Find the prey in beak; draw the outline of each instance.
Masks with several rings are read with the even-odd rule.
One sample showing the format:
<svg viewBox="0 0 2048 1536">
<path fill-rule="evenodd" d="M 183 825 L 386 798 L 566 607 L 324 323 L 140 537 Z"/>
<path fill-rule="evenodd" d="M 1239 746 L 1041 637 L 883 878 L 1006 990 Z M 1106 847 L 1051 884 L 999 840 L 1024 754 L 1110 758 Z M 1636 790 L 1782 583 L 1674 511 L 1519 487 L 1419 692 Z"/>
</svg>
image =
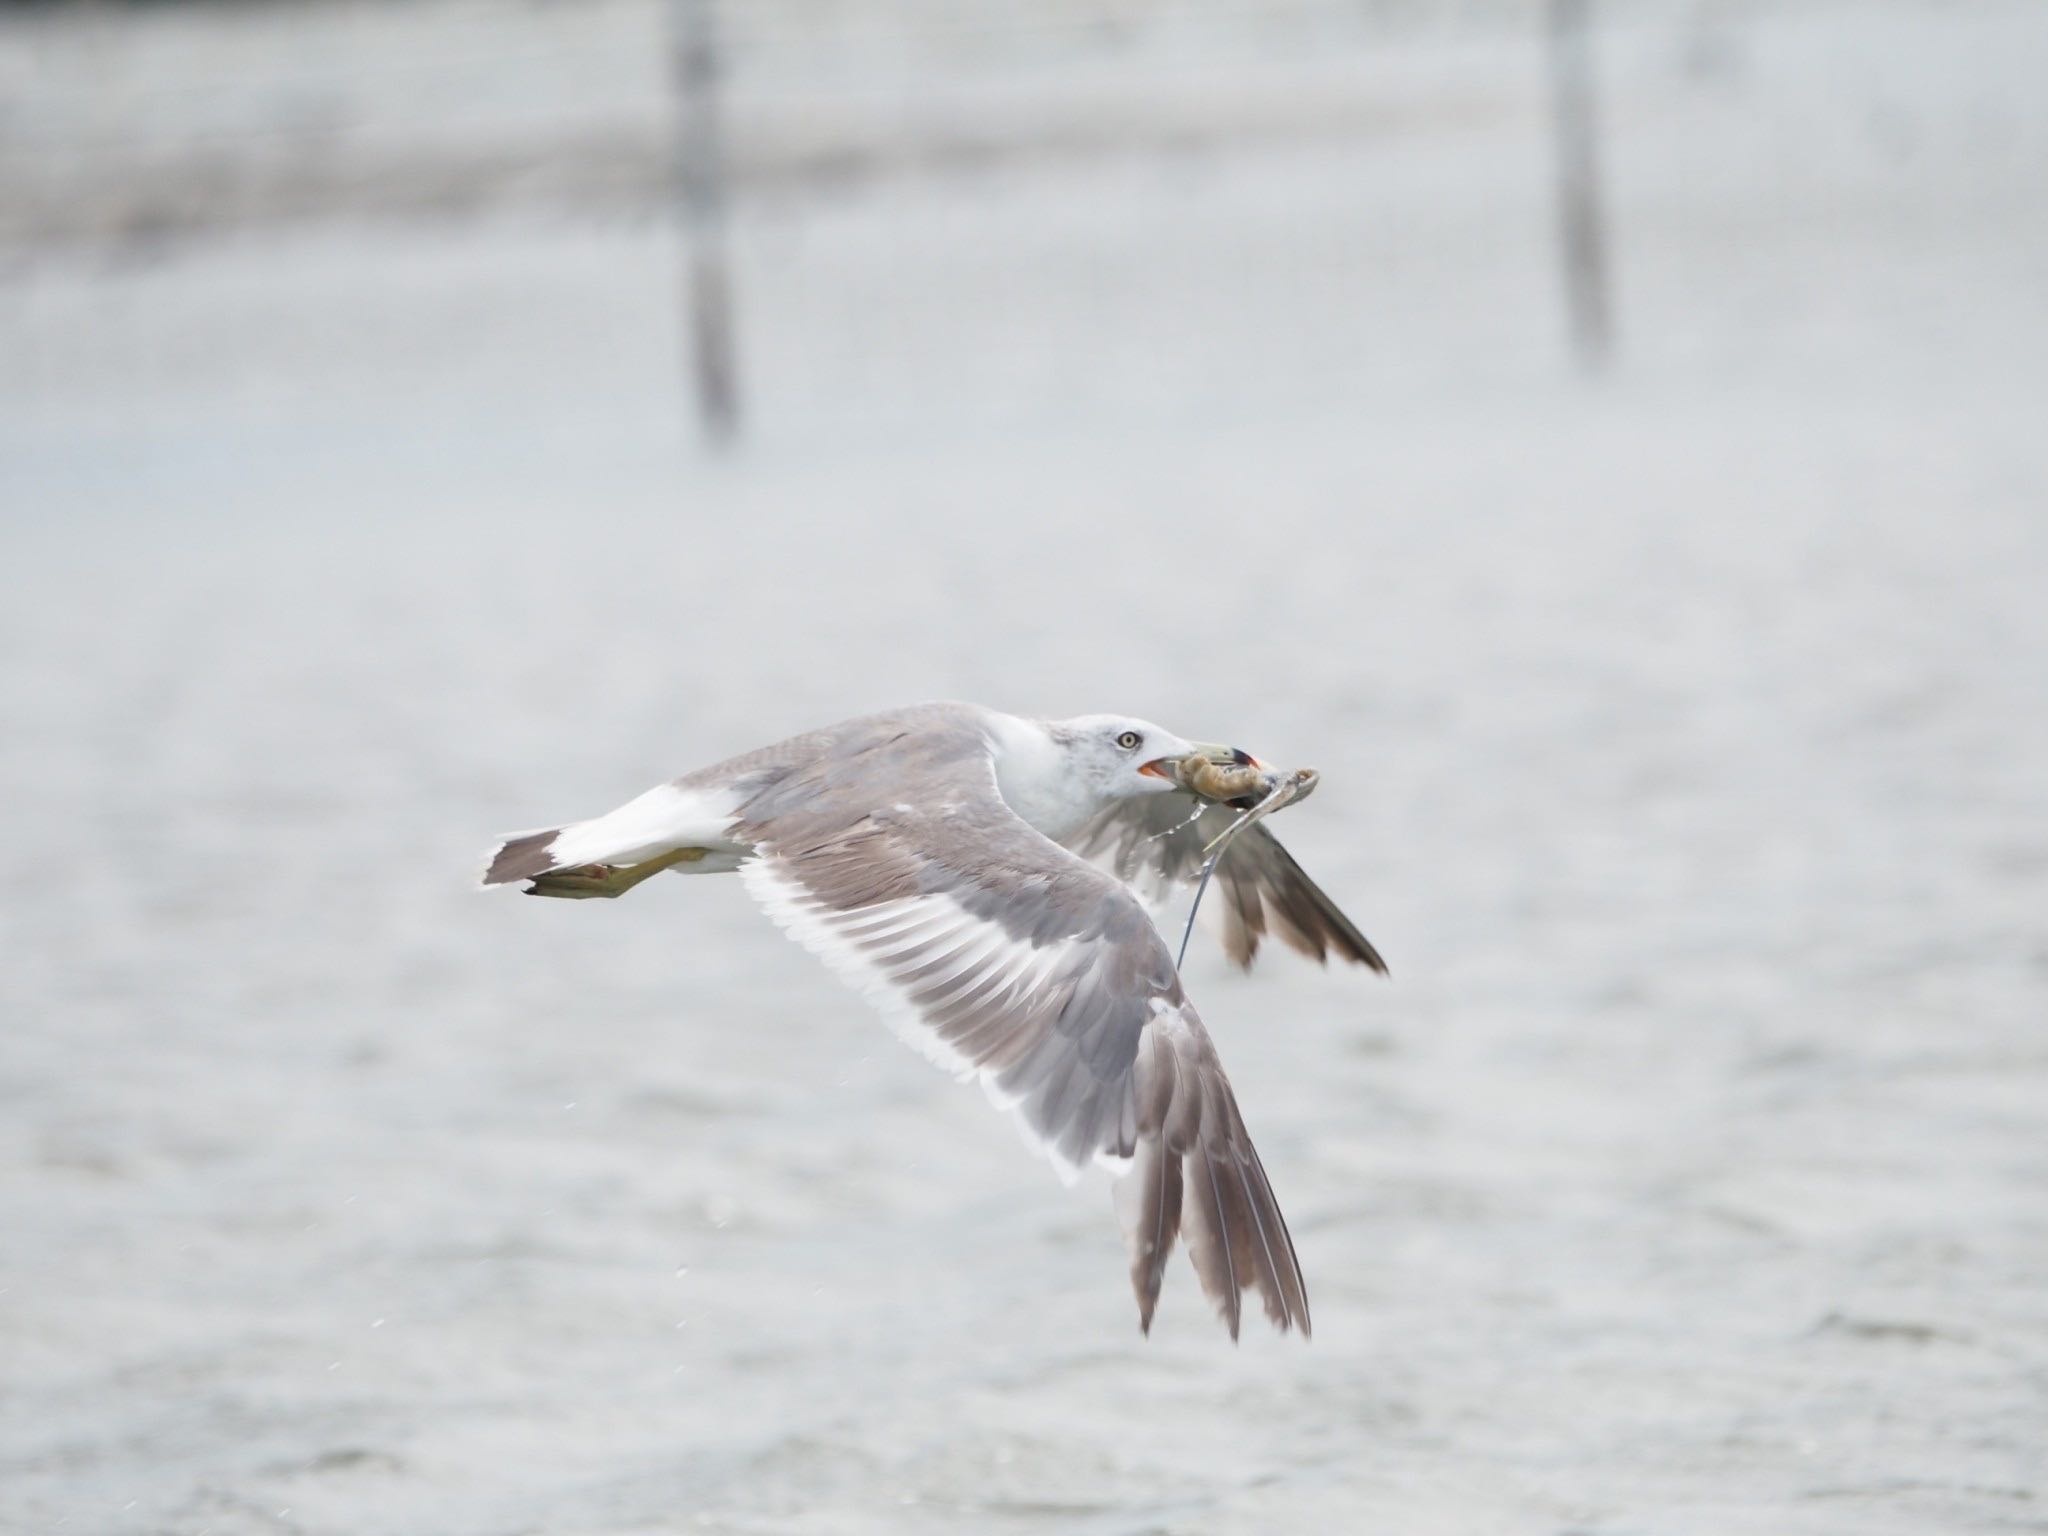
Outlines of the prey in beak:
<svg viewBox="0 0 2048 1536">
<path fill-rule="evenodd" d="M 1188 782 L 1188 770 L 1201 763 L 1227 767 L 1265 767 L 1261 761 L 1240 748 L 1210 743 L 1195 743 L 1189 753 L 1158 758 L 1141 765 L 1140 772 L 1186 787 Z"/>
</svg>

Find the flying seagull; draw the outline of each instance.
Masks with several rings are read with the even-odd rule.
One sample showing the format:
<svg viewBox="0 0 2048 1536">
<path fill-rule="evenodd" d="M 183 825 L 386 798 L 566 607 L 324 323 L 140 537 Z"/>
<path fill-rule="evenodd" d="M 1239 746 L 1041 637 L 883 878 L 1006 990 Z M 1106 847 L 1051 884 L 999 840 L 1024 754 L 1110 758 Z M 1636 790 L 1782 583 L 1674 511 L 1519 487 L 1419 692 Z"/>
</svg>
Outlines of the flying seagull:
<svg viewBox="0 0 2048 1536">
<path fill-rule="evenodd" d="M 866 995 L 906 1039 L 942 1067 L 979 1080 L 1070 1181 L 1092 1161 L 1115 1170 L 1142 1330 L 1149 1333 L 1169 1252 L 1183 1235 L 1200 1283 L 1236 1339 L 1244 1289 L 1256 1290 L 1276 1327 L 1310 1332 L 1308 1300 L 1291 1239 L 1214 1047 L 1179 979 L 1172 954 L 1127 881 L 1158 889 L 1199 876 L 1205 846 L 1237 813 L 1181 791 L 1175 766 L 1188 757 L 1251 765 L 1244 751 L 1188 741 L 1144 720 L 1105 714 L 1042 722 L 963 703 L 934 703 L 857 718 L 683 776 L 594 819 L 508 837 L 495 852 L 482 881 L 554 897 L 618 897 L 659 871 L 735 872 L 776 924 Z M 1269 925 L 1294 948 L 1386 970 L 1379 954 L 1259 822 L 1233 840 L 1216 872 L 1228 954 L 1248 968 Z"/>
</svg>

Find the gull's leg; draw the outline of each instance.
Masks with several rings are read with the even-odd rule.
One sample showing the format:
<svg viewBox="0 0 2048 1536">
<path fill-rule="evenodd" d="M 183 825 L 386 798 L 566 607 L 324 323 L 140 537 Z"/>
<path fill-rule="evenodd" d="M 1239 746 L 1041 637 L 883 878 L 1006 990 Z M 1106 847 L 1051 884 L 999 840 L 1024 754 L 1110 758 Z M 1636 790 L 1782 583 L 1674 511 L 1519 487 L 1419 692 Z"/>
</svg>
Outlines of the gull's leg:
<svg viewBox="0 0 2048 1536">
<path fill-rule="evenodd" d="M 547 872 L 533 877 L 524 894 L 574 899 L 617 898 L 656 874 L 680 864 L 696 862 L 706 857 L 711 850 L 701 847 L 683 847 L 630 866 L 593 864 Z"/>
</svg>

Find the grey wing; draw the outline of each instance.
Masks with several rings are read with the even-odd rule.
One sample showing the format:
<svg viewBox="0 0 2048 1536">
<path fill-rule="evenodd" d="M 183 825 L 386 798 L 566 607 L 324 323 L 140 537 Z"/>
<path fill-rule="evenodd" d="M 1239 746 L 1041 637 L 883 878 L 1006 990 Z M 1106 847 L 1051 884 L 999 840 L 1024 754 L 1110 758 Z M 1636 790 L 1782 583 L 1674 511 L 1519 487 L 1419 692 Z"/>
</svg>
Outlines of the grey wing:
<svg viewBox="0 0 2048 1536">
<path fill-rule="evenodd" d="M 1126 1172 L 1125 1215 L 1142 1325 L 1149 1330 L 1167 1255 L 1183 1231 L 1202 1284 L 1236 1336 L 1242 1290 L 1256 1288 L 1276 1326 L 1309 1328 L 1306 1294 L 1289 1235 L 1213 1047 L 1148 916 L 1125 887 L 1028 828 L 1001 800 L 984 744 L 927 731 L 864 746 L 856 763 L 843 750 L 784 779 L 741 811 L 741 831 L 758 852 L 740 872 L 750 891 L 781 927 L 869 997 L 908 1041 L 957 1074 L 978 1079 L 1069 1176 L 1092 1159 Z"/>
<path fill-rule="evenodd" d="M 1385 975 L 1388 967 L 1373 945 L 1303 870 L 1262 821 L 1247 828 L 1229 843 L 1213 877 L 1226 953 L 1242 968 L 1249 969 L 1269 926 L 1291 947 L 1323 963 L 1331 953 Z M 1205 862 L 1204 848 L 1233 823 L 1239 812 L 1230 806 L 1171 792 L 1121 802 L 1087 824 L 1065 845 L 1150 895 L 1196 881 Z"/>
</svg>

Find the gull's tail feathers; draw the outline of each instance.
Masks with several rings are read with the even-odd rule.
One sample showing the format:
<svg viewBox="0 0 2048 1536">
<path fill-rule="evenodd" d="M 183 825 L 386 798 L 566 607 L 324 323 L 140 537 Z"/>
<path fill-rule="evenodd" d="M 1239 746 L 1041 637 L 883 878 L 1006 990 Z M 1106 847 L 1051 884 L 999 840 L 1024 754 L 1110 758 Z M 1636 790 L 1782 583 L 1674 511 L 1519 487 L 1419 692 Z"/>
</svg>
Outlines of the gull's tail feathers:
<svg viewBox="0 0 2048 1536">
<path fill-rule="evenodd" d="M 490 887 L 562 875 L 529 893 L 551 895 L 618 895 L 649 874 L 671 867 L 685 867 L 700 874 L 734 870 L 747 849 L 729 840 L 735 797 L 728 789 L 663 784 L 604 815 L 558 827 L 512 835 L 499 844 L 480 881 Z M 590 878 L 572 879 L 569 872 L 585 872 Z"/>
<path fill-rule="evenodd" d="M 564 828 L 549 828 L 510 836 L 498 846 L 481 878 L 481 884 L 487 887 L 527 880 L 560 867 L 549 850 L 563 832 Z"/>
</svg>

